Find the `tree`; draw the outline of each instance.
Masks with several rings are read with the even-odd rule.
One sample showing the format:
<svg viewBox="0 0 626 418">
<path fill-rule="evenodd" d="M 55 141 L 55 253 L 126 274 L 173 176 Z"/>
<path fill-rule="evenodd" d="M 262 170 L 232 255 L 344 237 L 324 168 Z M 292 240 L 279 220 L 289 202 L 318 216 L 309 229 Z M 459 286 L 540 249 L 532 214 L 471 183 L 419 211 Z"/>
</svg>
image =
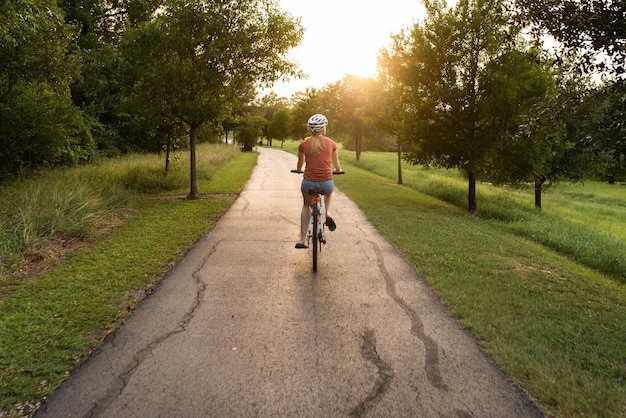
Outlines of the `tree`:
<svg viewBox="0 0 626 418">
<path fill-rule="evenodd" d="M 519 10 L 518 17 L 521 21 L 529 21 L 535 29 L 535 33 L 538 37 L 545 30 L 564 46 L 569 53 L 587 55 L 587 60 L 583 61 L 584 68 L 591 70 L 597 69 L 619 75 L 623 75 L 626 70 L 624 63 L 626 56 L 626 5 L 623 1 L 605 0 L 517 0 L 515 4 Z M 599 53 L 610 60 L 610 65 L 606 67 L 605 62 L 599 62 L 595 59 Z"/>
<path fill-rule="evenodd" d="M 485 133 L 491 137 L 488 141 L 492 144 L 476 173 L 480 178 L 498 184 L 514 184 L 535 182 L 537 196 L 536 205 L 540 209 L 541 187 L 546 180 L 554 180 L 558 175 L 547 168 L 569 148 L 568 139 L 558 127 L 564 125 L 557 120 L 532 113 L 544 103 L 552 101 L 555 89 L 553 73 L 547 63 L 542 62 L 539 51 L 534 50 L 524 51 L 512 50 L 506 52 L 486 66 L 487 74 L 482 91 L 484 99 L 485 113 L 491 115 L 492 120 L 490 132 Z M 546 129 L 540 134 L 529 135 L 528 120 L 530 115 L 539 117 Z M 518 128 L 525 124 L 526 128 L 522 130 Z M 547 124 L 550 119 L 553 124 Z"/>
<path fill-rule="evenodd" d="M 276 139 L 281 141 L 281 149 L 284 145 L 284 142 L 290 134 L 292 129 L 293 121 L 293 117 L 290 111 L 286 107 L 282 107 L 277 110 L 274 114 L 270 122 L 268 131 L 270 136 Z"/>
<path fill-rule="evenodd" d="M 517 20 L 530 23 L 536 38 L 540 40 L 542 35 L 546 32 L 558 41 L 558 50 L 560 54 L 564 53 L 567 59 L 576 61 L 580 71 L 591 74 L 601 75 L 607 82 L 605 88 L 595 89 L 594 95 L 598 106 L 603 110 L 603 115 L 597 121 L 595 128 L 586 132 L 592 139 L 593 146 L 589 150 L 596 155 L 603 155 L 613 172 L 622 170 L 624 166 L 625 150 L 624 141 L 624 129 L 626 118 L 624 111 L 624 100 L 626 88 L 626 5 L 625 1 L 603 0 L 517 0 L 513 3 L 517 9 Z"/>
<path fill-rule="evenodd" d="M 130 27 L 135 27 L 151 18 L 152 14 L 164 4 L 166 0 L 58 0 L 59 7 L 63 10 L 66 22 L 76 27 L 78 35 L 77 46 L 82 50 L 96 49 L 103 44 L 118 45 L 126 29 Z"/>
<path fill-rule="evenodd" d="M 63 165 L 72 165 L 90 158 L 94 150 L 88 121 L 80 110 L 72 105 L 69 86 L 73 79 L 79 77 L 77 61 L 70 49 L 72 34 L 55 2 L 51 0 L 26 0 L 22 1 L 3 1 L 0 10 L 0 116 L 0 176 L 17 176 L 26 170 Z"/>
<path fill-rule="evenodd" d="M 134 103 L 126 88 L 126 83 L 120 70 L 121 61 L 119 46 L 126 30 L 150 19 L 154 11 L 160 7 L 164 0 L 59 0 L 59 7 L 64 11 L 65 21 L 76 33 L 71 46 L 80 63 L 80 77 L 75 78 L 71 83 L 72 101 L 97 122 L 92 132 L 100 152 L 106 155 L 116 155 L 121 152 L 138 151 L 147 151 L 154 152 L 160 149 L 163 138 L 155 137 L 155 133 L 164 131 L 159 125 L 161 117 L 155 117 L 142 111 L 139 116 L 132 107 Z"/>
<path fill-rule="evenodd" d="M 195 152 L 198 129 L 205 123 L 217 124 L 224 119 L 223 111 L 228 103 L 234 100 L 245 91 L 258 86 L 266 87 L 279 78 L 296 73 L 294 64 L 285 58 L 286 53 L 301 41 L 302 30 L 297 20 L 279 10 L 274 0 L 250 0 L 234 2 L 225 2 L 217 0 L 171 0 L 155 16 L 153 20 L 130 32 L 125 47 L 126 51 L 124 55 L 131 68 L 135 68 L 135 91 L 151 109 L 169 120 L 177 121 L 185 127 L 189 135 L 190 163 L 190 187 L 189 198 L 197 198 L 196 158 Z"/>
<path fill-rule="evenodd" d="M 626 80 L 611 81 L 593 93 L 594 109 L 596 113 L 596 118 L 592 119 L 592 128 L 588 136 L 590 140 L 590 150 L 594 155 L 599 156 L 603 163 L 599 171 L 608 178 L 610 183 L 614 183 L 618 174 L 626 175 Z"/>
<path fill-rule="evenodd" d="M 252 151 L 256 145 L 258 139 L 262 136 L 264 128 L 269 122 L 261 116 L 249 116 L 243 118 L 236 132 L 235 137 L 243 152 L 244 151 Z"/>
<path fill-rule="evenodd" d="M 0 131 L 3 132 L 0 160 L 4 162 L 2 170 L 5 175 L 13 175 L 32 170 L 60 166 L 72 166 L 90 159 L 94 152 L 92 138 L 80 110 L 72 105 L 69 94 L 61 95 L 56 92 L 46 83 L 18 83 L 13 89 L 11 96 L 5 104 L 8 111 L 0 113 Z"/>
<path fill-rule="evenodd" d="M 468 211 L 476 214 L 476 176 L 484 172 L 489 158 L 494 158 L 493 149 L 515 124 L 517 118 L 532 101 L 529 96 L 521 104 L 516 100 L 523 96 L 516 94 L 509 98 L 505 95 L 497 95 L 493 85 L 506 80 L 506 89 L 520 90 L 521 85 L 515 85 L 515 77 L 501 78 L 502 74 L 515 74 L 517 59 L 529 56 L 517 51 L 517 28 L 512 26 L 501 0 L 460 0 L 454 9 L 446 9 L 443 2 L 426 2 L 428 16 L 423 24 L 416 24 L 410 32 L 406 31 L 395 36 L 392 50 L 383 54 L 383 62 L 392 78 L 402 86 L 407 116 L 402 135 L 413 144 L 413 150 L 405 154 L 408 161 L 461 170 L 468 176 Z M 530 89 L 527 95 L 537 94 L 537 89 Z"/>
<path fill-rule="evenodd" d="M 372 107 L 371 111 L 376 115 L 373 118 L 380 131 L 387 132 L 396 138 L 397 164 L 397 184 L 403 185 L 403 180 L 402 164 L 403 158 L 403 147 L 406 143 L 401 134 L 404 118 L 408 112 L 405 108 L 405 102 L 402 97 L 403 89 L 399 84 L 394 82 L 393 78 L 388 71 L 390 67 L 388 51 L 382 51 L 378 65 L 380 70 L 379 79 L 381 94 L 377 95 L 377 99 L 372 101 Z"/>
<path fill-rule="evenodd" d="M 253 113 L 263 117 L 269 122 L 265 125 L 263 135 L 266 139 L 269 145 L 272 146 L 272 141 L 274 137 L 271 132 L 271 122 L 274 118 L 275 113 L 282 108 L 286 108 L 287 99 L 280 97 L 273 91 L 257 100 L 254 100 L 248 108 L 250 109 L 250 113 Z"/>
</svg>

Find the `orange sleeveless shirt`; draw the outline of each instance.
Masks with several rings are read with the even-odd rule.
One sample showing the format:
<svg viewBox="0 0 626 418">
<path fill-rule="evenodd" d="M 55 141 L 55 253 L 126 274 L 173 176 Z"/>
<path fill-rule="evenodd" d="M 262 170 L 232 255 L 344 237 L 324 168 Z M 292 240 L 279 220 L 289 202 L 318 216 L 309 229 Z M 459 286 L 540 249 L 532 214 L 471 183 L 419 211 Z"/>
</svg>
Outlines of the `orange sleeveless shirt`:
<svg viewBox="0 0 626 418">
<path fill-rule="evenodd" d="M 323 145 L 318 155 L 316 156 L 311 155 L 311 149 L 310 144 L 307 139 L 300 144 L 298 148 L 299 152 L 305 153 L 305 163 L 304 178 L 314 182 L 322 182 L 333 178 L 331 166 L 332 157 L 332 153 L 337 150 L 337 144 L 330 138 L 323 136 L 322 135 Z"/>
</svg>

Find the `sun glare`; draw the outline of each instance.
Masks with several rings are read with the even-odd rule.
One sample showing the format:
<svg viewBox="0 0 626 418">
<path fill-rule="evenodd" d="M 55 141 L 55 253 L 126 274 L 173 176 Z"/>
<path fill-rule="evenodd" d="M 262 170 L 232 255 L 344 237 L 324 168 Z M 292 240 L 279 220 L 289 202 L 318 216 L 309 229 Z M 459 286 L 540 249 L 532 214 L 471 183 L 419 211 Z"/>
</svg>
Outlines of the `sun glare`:
<svg viewBox="0 0 626 418">
<path fill-rule="evenodd" d="M 295 92 L 303 91 L 308 87 L 320 88 L 327 84 L 341 80 L 347 74 L 373 77 L 376 73 L 378 51 L 389 44 L 391 35 L 419 20 L 424 14 L 424 8 L 419 0 L 387 0 L 383 4 L 375 6 L 370 3 L 357 0 L 320 0 L 313 2 L 298 0 L 279 0 L 280 8 L 296 17 L 300 17 L 305 33 L 301 45 L 293 50 L 290 56 L 308 76 L 308 79 L 285 82 L 277 82 L 272 90 L 280 96 L 289 97 Z"/>
</svg>

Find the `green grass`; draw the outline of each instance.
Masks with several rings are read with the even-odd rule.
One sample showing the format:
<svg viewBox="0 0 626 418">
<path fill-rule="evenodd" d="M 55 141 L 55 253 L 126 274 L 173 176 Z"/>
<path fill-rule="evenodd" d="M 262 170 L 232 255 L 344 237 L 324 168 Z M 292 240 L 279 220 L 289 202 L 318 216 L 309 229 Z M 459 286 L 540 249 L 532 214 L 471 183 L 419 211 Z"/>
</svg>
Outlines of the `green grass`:
<svg viewBox="0 0 626 418">
<path fill-rule="evenodd" d="M 13 284 L 13 288 L 0 303 L 0 409 L 25 401 L 39 399 L 54 389 L 99 343 L 104 335 L 119 326 L 132 311 L 139 299 L 154 286 L 159 279 L 206 232 L 231 204 L 247 180 L 256 161 L 257 154 L 208 147 L 203 154 L 222 154 L 203 175 L 199 177 L 200 194 L 219 194 L 221 198 L 186 200 L 186 189 L 174 188 L 165 193 L 161 186 L 150 189 L 161 193 L 148 195 L 132 194 L 127 201 L 132 203 L 132 216 L 109 234 L 101 237 L 90 247 L 74 254 L 59 267 L 39 279 Z M 87 168 L 84 177 L 93 176 L 92 170 L 106 175 L 108 184 L 125 182 L 129 161 L 109 162 L 112 166 L 102 171 L 102 167 Z M 76 176 L 76 172 L 70 171 L 61 175 Z"/>
<path fill-rule="evenodd" d="M 169 172 L 165 173 L 163 158 L 155 155 L 131 155 L 118 159 L 106 160 L 98 164 L 69 170 L 59 170 L 31 179 L 3 186 L 0 190 L 0 266 L 0 284 L 11 274 L 25 255 L 35 259 L 46 256 L 42 248 L 51 240 L 67 240 L 97 237 L 99 232 L 121 208 L 129 206 L 137 195 L 185 193 L 189 184 L 188 152 L 174 153 Z M 237 148 L 206 144 L 198 148 L 198 182 L 208 181 L 224 162 L 230 160 L 239 153 Z"/>
<path fill-rule="evenodd" d="M 612 276 L 626 283 L 626 186 L 604 184 L 596 182 L 588 182 L 584 185 L 558 185 L 545 192 L 542 213 L 534 209 L 534 189 L 529 187 L 523 188 L 494 187 L 486 184 L 477 184 L 478 209 L 481 217 L 503 224 L 517 235 L 528 238 L 569 256 L 576 261 Z M 467 182 L 456 171 L 429 169 L 403 164 L 403 183 L 416 190 L 463 208 L 467 208 Z M 397 156 L 392 153 L 364 153 L 360 161 L 356 161 L 353 153 L 344 152 L 342 156 L 345 162 L 391 179 L 397 179 Z"/>
<path fill-rule="evenodd" d="M 626 188 L 590 182 L 586 186 L 560 185 L 550 190 L 545 197 L 543 214 L 534 210 L 533 190 L 518 190 L 479 185 L 478 200 L 481 217 L 470 216 L 466 210 L 466 181 L 453 171 L 423 169 L 419 167 L 404 167 L 404 187 L 396 184 L 396 154 L 365 153 L 358 163 L 351 152 L 340 151 L 342 166 L 348 175 L 335 178 L 338 187 L 360 206 L 374 226 L 401 250 L 426 278 L 449 309 L 482 343 L 485 351 L 492 355 L 499 366 L 534 397 L 549 417 L 617 417 L 626 415 L 626 296 L 623 271 L 611 266 L 625 260 L 624 242 Z M 604 256 L 596 251 L 606 251 L 620 260 Z M 594 263 L 587 259 L 595 253 L 599 260 Z M 596 249 L 589 250 L 581 247 L 594 245 Z M 563 242 L 547 242 L 546 237 Z M 293 142 L 286 149 L 293 151 Z"/>
</svg>

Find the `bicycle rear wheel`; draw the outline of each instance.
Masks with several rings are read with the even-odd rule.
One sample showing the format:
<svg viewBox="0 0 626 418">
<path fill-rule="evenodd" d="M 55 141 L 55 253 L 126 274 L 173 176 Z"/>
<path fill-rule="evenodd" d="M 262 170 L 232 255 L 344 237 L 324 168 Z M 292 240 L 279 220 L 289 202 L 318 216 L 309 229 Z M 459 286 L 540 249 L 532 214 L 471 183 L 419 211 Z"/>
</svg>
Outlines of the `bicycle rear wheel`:
<svg viewBox="0 0 626 418">
<path fill-rule="evenodd" d="M 318 208 L 314 206 L 313 213 L 312 238 L 313 242 L 312 247 L 312 258 L 313 272 L 317 272 L 317 266 L 319 247 L 319 215 Z"/>
</svg>

